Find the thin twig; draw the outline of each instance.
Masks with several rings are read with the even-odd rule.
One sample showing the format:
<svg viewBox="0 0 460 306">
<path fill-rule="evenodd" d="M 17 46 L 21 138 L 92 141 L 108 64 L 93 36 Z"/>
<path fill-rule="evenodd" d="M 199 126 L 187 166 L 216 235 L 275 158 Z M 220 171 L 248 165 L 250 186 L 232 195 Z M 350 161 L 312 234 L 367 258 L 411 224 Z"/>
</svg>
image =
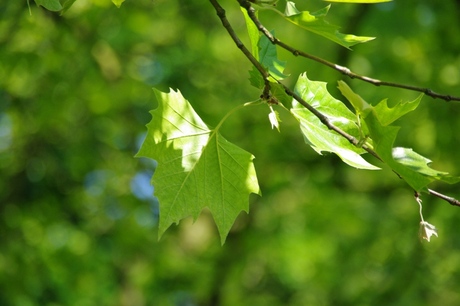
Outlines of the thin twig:
<svg viewBox="0 0 460 306">
<path fill-rule="evenodd" d="M 429 194 L 430 194 L 448 202 L 450 204 L 454 206 L 460 206 L 460 201 L 452 197 L 447 196 L 431 189 L 428 189 Z"/>
<path fill-rule="evenodd" d="M 233 29 L 226 16 L 226 12 L 220 4 L 215 0 L 209 0 L 214 7 L 217 15 L 220 19 L 224 27 L 227 31 L 237 46 L 254 66 L 255 66 L 262 76 L 264 81 L 264 89 L 261 98 L 268 100 L 270 96 L 270 87 L 269 74 L 266 70 L 261 64 L 251 53 L 245 46 L 239 38 Z"/>
<path fill-rule="evenodd" d="M 412 91 L 421 92 L 433 98 L 438 98 L 447 101 L 460 101 L 460 97 L 449 95 L 439 94 L 428 88 L 426 88 L 385 81 L 365 76 L 352 72 L 349 68 L 333 63 L 321 58 L 291 47 L 277 38 L 264 27 L 258 19 L 255 13 L 255 9 L 253 8 L 248 0 L 237 0 L 241 6 L 247 10 L 249 16 L 259 30 L 261 32 L 269 39 L 272 44 L 277 45 L 290 52 L 295 56 L 301 56 L 314 61 L 331 68 L 353 79 L 358 79 L 376 86 L 384 86 L 404 89 Z"/>
</svg>

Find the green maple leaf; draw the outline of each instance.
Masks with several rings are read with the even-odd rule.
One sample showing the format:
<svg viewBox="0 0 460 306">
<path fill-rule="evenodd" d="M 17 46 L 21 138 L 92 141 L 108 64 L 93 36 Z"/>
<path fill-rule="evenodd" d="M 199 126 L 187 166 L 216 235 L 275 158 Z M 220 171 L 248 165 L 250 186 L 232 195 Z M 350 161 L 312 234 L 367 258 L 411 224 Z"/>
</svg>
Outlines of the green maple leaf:
<svg viewBox="0 0 460 306">
<path fill-rule="evenodd" d="M 330 9 L 330 5 L 329 5 L 322 9 L 312 13 L 305 11 L 300 11 L 297 9 L 292 1 L 287 1 L 284 18 L 300 27 L 319 35 L 320 35 L 345 47 L 349 49 L 352 46 L 359 43 L 363 43 L 374 39 L 374 37 L 367 37 L 357 36 L 350 34 L 344 34 L 339 32 L 339 27 L 331 24 L 324 19 Z"/>
<path fill-rule="evenodd" d="M 218 132 L 218 128 L 213 130 L 208 127 L 197 114 L 189 103 L 180 93 L 172 90 L 167 94 L 154 89 L 159 105 L 157 109 L 151 111 L 152 119 L 148 126 L 148 134 L 137 156 L 147 157 L 157 160 L 158 164 L 152 182 L 155 187 L 155 194 L 158 198 L 160 203 L 159 237 L 174 223 L 178 223 L 181 219 L 191 216 L 196 219 L 204 207 L 208 207 L 217 225 L 220 234 L 222 245 L 236 218 L 240 212 L 249 210 L 248 197 L 250 193 L 260 194 L 258 183 L 253 162 L 254 156 L 223 138 Z"/>
<path fill-rule="evenodd" d="M 330 130 L 313 114 L 295 100 L 293 100 L 291 112 L 299 120 L 301 130 L 307 143 L 316 151 L 320 154 L 323 151 L 332 152 L 338 155 L 343 161 L 349 165 L 361 169 L 376 170 L 380 168 L 371 165 L 359 155 L 367 152 L 363 149 L 355 146 L 334 131 Z M 295 90 L 304 100 L 326 116 L 333 124 L 354 137 L 360 138 L 360 131 L 356 121 L 356 116 L 340 101 L 331 96 L 327 90 L 326 83 L 322 82 L 311 81 L 307 78 L 306 74 L 302 74 L 299 78 L 295 87 Z"/>
</svg>

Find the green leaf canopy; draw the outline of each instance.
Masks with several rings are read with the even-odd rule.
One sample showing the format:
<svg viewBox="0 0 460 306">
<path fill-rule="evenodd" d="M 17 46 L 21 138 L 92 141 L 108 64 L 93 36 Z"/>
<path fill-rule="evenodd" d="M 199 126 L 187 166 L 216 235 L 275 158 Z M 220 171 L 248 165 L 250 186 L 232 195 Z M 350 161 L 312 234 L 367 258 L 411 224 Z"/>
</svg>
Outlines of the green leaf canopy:
<svg viewBox="0 0 460 306">
<path fill-rule="evenodd" d="M 196 219 L 204 207 L 208 207 L 212 214 L 217 225 L 223 243 L 236 218 L 241 211 L 249 212 L 248 195 L 252 193 L 260 194 L 258 183 L 253 162 L 254 156 L 226 140 L 215 130 L 211 130 L 197 114 L 187 100 L 179 92 L 164 93 L 154 89 L 159 104 L 158 108 L 152 111 L 152 119 L 148 126 L 148 134 L 137 156 L 152 158 L 159 162 L 152 181 L 160 204 L 160 212 L 159 235 L 163 234 L 172 223 L 178 223 L 181 219 L 191 216 Z"/>
</svg>

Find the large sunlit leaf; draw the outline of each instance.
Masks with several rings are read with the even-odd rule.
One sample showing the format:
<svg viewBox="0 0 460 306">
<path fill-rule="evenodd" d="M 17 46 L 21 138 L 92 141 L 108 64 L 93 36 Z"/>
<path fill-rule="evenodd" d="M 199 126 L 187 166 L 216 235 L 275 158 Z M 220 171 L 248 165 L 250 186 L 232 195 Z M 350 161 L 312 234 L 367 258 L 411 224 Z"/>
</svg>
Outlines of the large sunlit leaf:
<svg viewBox="0 0 460 306">
<path fill-rule="evenodd" d="M 152 121 L 147 125 L 148 130 L 147 136 L 137 156 L 146 157 L 157 160 L 158 164 L 152 182 L 155 187 L 155 194 L 158 198 L 160 203 L 160 214 L 159 233 L 160 237 L 173 223 L 178 223 L 181 219 L 191 216 L 196 219 L 204 207 L 208 207 L 213 216 L 216 223 L 223 243 L 236 218 L 242 210 L 248 212 L 248 197 L 250 193 L 260 194 L 259 188 L 251 154 L 224 139 L 217 131 L 209 128 L 196 113 L 188 101 L 184 99 L 180 92 L 171 91 L 167 94 L 154 89 L 158 104 L 158 108 L 152 111 Z"/>
<path fill-rule="evenodd" d="M 314 150 L 321 154 L 322 151 L 332 152 L 338 155 L 345 163 L 356 168 L 362 169 L 375 170 L 379 168 L 369 163 L 359 155 L 366 152 L 366 151 L 353 145 L 347 140 L 334 131 L 330 130 L 315 116 L 303 106 L 293 99 L 291 111 L 299 121 L 301 130 L 306 140 Z M 322 113 L 327 116 L 331 123 L 353 136 L 359 138 L 360 132 L 356 122 L 356 116 L 340 101 L 331 96 L 327 90 L 326 83 L 322 82 L 311 81 L 307 78 L 306 74 L 302 74 L 299 78 L 296 85 L 295 90 L 305 101 Z"/>
<path fill-rule="evenodd" d="M 339 32 L 339 27 L 328 23 L 324 18 L 327 14 L 330 8 L 330 4 L 324 8 L 313 13 L 306 11 L 301 12 L 296 9 L 294 3 L 288 0 L 284 16 L 287 20 L 295 24 L 300 27 L 331 40 L 347 48 L 349 48 L 354 45 L 372 40 L 375 37 L 367 37 L 357 36 L 350 34 L 344 34 Z"/>
</svg>

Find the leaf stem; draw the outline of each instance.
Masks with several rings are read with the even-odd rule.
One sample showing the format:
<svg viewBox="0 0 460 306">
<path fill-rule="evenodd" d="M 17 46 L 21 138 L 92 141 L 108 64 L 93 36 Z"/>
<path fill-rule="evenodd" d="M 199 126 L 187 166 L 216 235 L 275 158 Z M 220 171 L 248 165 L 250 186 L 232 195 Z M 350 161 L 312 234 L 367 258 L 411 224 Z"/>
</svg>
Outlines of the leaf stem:
<svg viewBox="0 0 460 306">
<path fill-rule="evenodd" d="M 460 201 L 452 197 L 447 196 L 436 191 L 431 189 L 428 189 L 429 194 L 437 197 L 445 201 L 454 206 L 456 206 L 460 207 Z"/>
<path fill-rule="evenodd" d="M 416 191 L 414 195 L 416 200 L 419 205 L 419 212 L 421 220 L 421 222 L 425 222 L 424 221 L 422 210 L 422 199 L 421 201 L 420 194 L 417 192 Z"/>
<path fill-rule="evenodd" d="M 232 109 L 223 117 L 215 128 L 214 127 L 214 132 L 217 132 L 223 124 L 227 118 L 231 116 L 232 114 L 246 106 L 251 106 L 258 105 L 262 103 L 262 101 L 261 99 L 257 99 L 257 100 L 244 103 L 244 104 L 239 105 L 236 107 Z"/>
</svg>

